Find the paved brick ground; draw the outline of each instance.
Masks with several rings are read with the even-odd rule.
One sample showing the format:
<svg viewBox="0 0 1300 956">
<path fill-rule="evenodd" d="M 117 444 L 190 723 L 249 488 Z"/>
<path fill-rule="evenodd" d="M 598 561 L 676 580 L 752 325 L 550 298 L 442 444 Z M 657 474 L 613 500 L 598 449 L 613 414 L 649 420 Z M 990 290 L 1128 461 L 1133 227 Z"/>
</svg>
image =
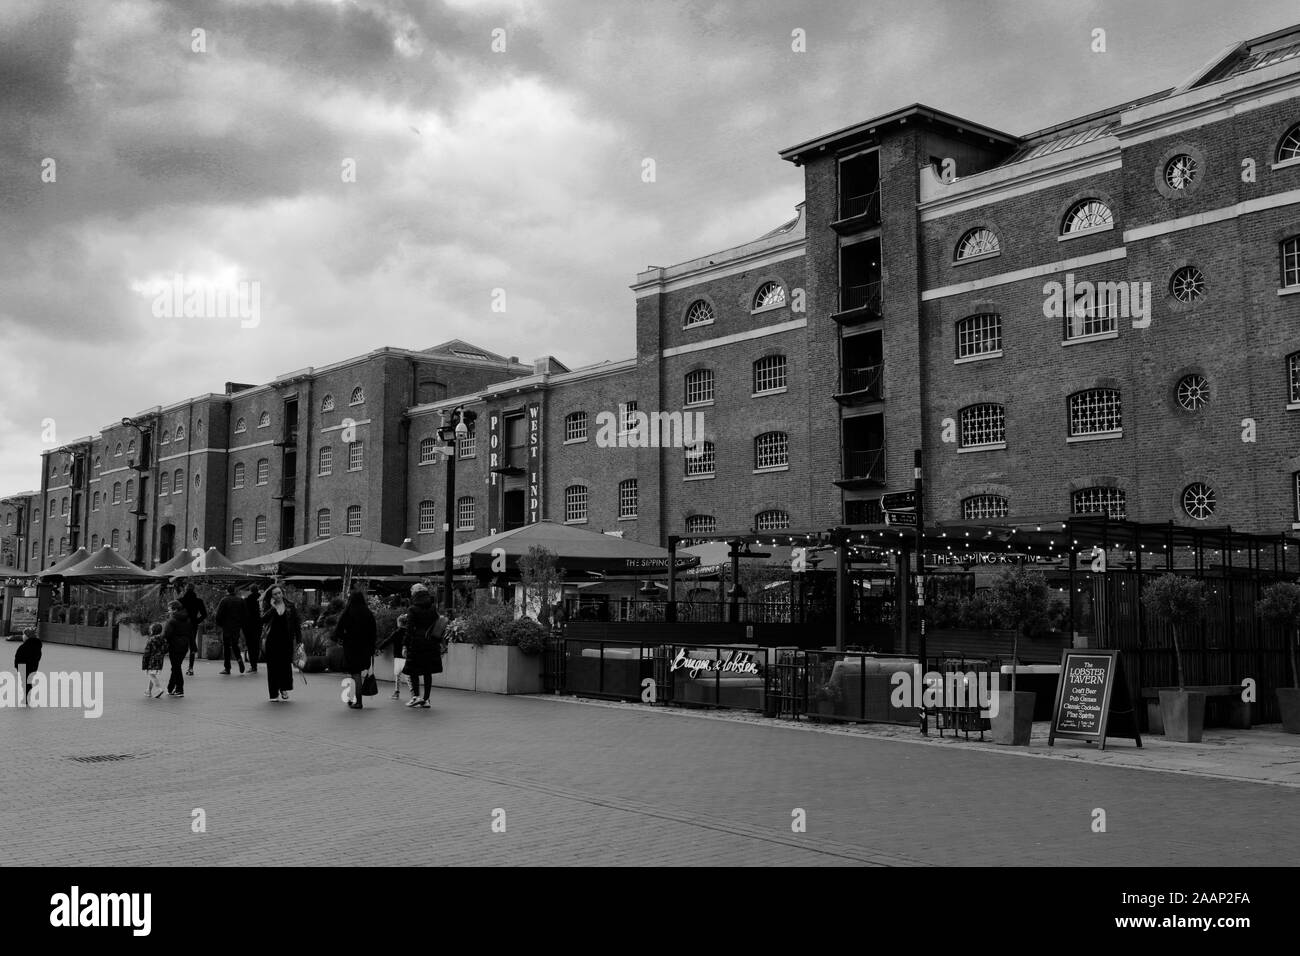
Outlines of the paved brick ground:
<svg viewBox="0 0 1300 956">
<path fill-rule="evenodd" d="M 78 711 L 0 709 L 0 841 L 9 864 L 493 864 L 685 864 L 782 865 L 1102 864 L 1151 865 L 1277 863 L 1276 848 L 1300 844 L 1300 793 L 1291 788 L 1141 771 L 1069 760 L 1037 760 L 958 746 L 928 747 L 857 735 L 808 733 L 772 723 L 718 721 L 633 708 L 597 707 L 437 690 L 431 711 L 407 710 L 382 695 L 360 713 L 341 705 L 337 677 L 311 674 L 289 704 L 269 704 L 262 675 L 220 677 L 218 664 L 200 661 L 183 700 L 147 700 L 136 656 L 47 644 L 46 668 L 104 671 L 106 707 L 100 719 L 84 719 Z M 84 764 L 72 756 L 133 753 L 121 762 Z M 1107 833 L 1090 832 L 1093 808 L 1107 810 Z M 807 811 L 807 833 L 791 832 L 792 809 Z M 191 833 L 191 812 L 206 811 L 207 832 Z M 506 811 L 506 833 L 490 829 L 496 808 Z"/>
</svg>

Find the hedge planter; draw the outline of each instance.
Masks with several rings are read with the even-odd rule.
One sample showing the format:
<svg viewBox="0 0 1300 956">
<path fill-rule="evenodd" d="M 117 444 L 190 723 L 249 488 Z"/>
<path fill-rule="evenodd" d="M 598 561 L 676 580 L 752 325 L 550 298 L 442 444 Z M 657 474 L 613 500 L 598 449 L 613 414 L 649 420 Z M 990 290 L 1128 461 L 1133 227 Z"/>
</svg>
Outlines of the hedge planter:
<svg viewBox="0 0 1300 956">
<path fill-rule="evenodd" d="M 1203 732 L 1206 697 L 1204 693 L 1192 691 L 1160 690 L 1159 695 L 1161 716 L 1166 739 L 1182 742 L 1201 742 Z"/>
<path fill-rule="evenodd" d="M 1028 746 L 1031 742 L 1033 717 L 1036 694 L 1032 692 L 1020 691 L 1013 693 L 1006 691 L 1000 691 L 997 698 L 998 711 L 991 719 L 991 733 L 994 743 L 1017 746 Z"/>
<path fill-rule="evenodd" d="M 515 646 L 493 645 L 451 644 L 443 660 L 443 673 L 433 675 L 433 686 L 502 694 L 526 694 L 541 693 L 541 655 L 526 655 Z"/>
<path fill-rule="evenodd" d="M 1284 731 L 1293 734 L 1300 734 L 1300 688 L 1278 688 L 1276 692 Z"/>
</svg>

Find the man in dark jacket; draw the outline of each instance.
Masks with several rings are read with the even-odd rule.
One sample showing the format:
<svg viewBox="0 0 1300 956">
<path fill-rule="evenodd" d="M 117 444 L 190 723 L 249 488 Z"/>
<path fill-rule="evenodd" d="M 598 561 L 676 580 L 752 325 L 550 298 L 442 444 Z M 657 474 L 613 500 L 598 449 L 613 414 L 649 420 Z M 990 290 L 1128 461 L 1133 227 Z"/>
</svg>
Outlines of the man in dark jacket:
<svg viewBox="0 0 1300 956">
<path fill-rule="evenodd" d="M 25 685 L 24 690 L 24 704 L 26 702 L 32 686 L 31 675 L 39 669 L 43 648 L 43 642 L 38 638 L 36 629 L 28 628 L 23 633 L 23 642 L 15 652 L 14 665 Z"/>
<path fill-rule="evenodd" d="M 227 587 L 226 594 L 219 603 L 215 615 L 215 622 L 222 632 L 224 652 L 224 669 L 221 674 L 229 675 L 231 671 L 231 658 L 232 650 L 241 674 L 245 671 L 244 663 L 239 648 L 240 635 L 243 628 L 243 621 L 245 610 L 244 602 L 236 595 L 236 588 L 232 585 Z"/>
<path fill-rule="evenodd" d="M 244 607 L 244 615 L 242 621 L 243 634 L 251 672 L 256 674 L 261 651 L 260 643 L 261 623 L 260 589 L 255 585 L 250 588 L 248 595 L 243 599 Z"/>
<path fill-rule="evenodd" d="M 198 637 L 200 626 L 207 617 L 206 607 L 202 599 L 198 597 L 193 584 L 189 583 L 180 601 L 189 621 L 191 629 L 189 645 L 189 662 L 187 676 L 193 676 L 193 664 L 198 651 Z"/>
<path fill-rule="evenodd" d="M 167 642 L 171 668 L 168 686 L 168 695 L 174 697 L 184 697 L 183 669 L 186 651 L 190 644 L 192 630 L 189 619 L 180 601 L 173 600 L 168 604 L 169 616 L 164 624 L 163 635 Z"/>
<path fill-rule="evenodd" d="M 446 627 L 446 619 L 441 616 L 427 588 L 422 584 L 415 584 L 411 590 L 411 606 L 407 613 L 409 634 L 406 652 L 406 673 L 409 677 L 413 695 L 407 706 L 428 709 L 433 674 L 442 672 L 441 643 Z M 424 683 L 422 696 L 420 689 L 421 677 Z"/>
</svg>

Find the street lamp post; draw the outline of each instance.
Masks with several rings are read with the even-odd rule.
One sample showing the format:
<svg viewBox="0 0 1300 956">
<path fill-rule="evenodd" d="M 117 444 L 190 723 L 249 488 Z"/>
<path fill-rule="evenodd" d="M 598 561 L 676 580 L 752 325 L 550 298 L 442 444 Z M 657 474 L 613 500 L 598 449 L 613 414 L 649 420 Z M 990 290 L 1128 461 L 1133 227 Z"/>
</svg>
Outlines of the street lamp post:
<svg viewBox="0 0 1300 956">
<path fill-rule="evenodd" d="M 476 413 L 466 411 L 458 405 L 439 427 L 438 434 L 446 447 L 447 471 L 445 496 L 443 602 L 448 611 L 453 609 L 453 561 L 456 499 L 456 465 L 459 439 L 467 435 Z"/>
</svg>

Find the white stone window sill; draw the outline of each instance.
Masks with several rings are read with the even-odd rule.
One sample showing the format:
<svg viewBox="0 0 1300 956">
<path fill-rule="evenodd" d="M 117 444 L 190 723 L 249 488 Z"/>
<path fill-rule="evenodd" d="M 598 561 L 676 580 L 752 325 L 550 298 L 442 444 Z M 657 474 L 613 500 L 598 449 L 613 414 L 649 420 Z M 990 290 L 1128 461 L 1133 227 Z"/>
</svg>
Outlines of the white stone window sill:
<svg viewBox="0 0 1300 956">
<path fill-rule="evenodd" d="M 1296 166 L 1300 166 L 1300 157 L 1297 157 L 1269 165 L 1271 170 L 1277 170 Z"/>
<path fill-rule="evenodd" d="M 1116 339 L 1120 336 L 1118 330 L 1113 331 L 1083 336 L 1062 340 L 1061 345 L 1064 347 Z"/>
<path fill-rule="evenodd" d="M 581 438 L 566 439 L 563 443 L 565 445 L 570 445 L 584 443 L 588 442 L 588 438 L 585 436 Z"/>
<path fill-rule="evenodd" d="M 417 467 L 421 467 L 432 466 L 438 464 L 438 460 L 437 458 L 427 461 L 422 461 L 417 464 Z M 319 473 L 323 475 L 328 473 Z"/>
<path fill-rule="evenodd" d="M 318 477 L 326 477 L 332 475 L 332 470 L 330 471 L 326 471 L 318 472 Z M 244 486 L 239 486 L 242 487 Z"/>
<path fill-rule="evenodd" d="M 563 523 L 566 525 L 572 525 L 587 524 L 589 519 L 577 519 L 567 520 Z"/>
<path fill-rule="evenodd" d="M 705 475 L 696 475 L 684 477 L 683 481 L 691 481 L 712 480 L 717 476 L 714 474 L 709 474 Z"/>
<path fill-rule="evenodd" d="M 780 394 L 788 392 L 788 387 L 782 387 L 751 393 L 751 398 L 763 397 L 770 395 Z"/>
<path fill-rule="evenodd" d="M 716 320 L 714 319 L 708 319 L 710 320 L 696 322 L 691 324 L 685 324 L 682 326 L 683 330 L 688 330 L 713 325 Z"/>
<path fill-rule="evenodd" d="M 638 515 L 631 515 L 629 516 L 622 516 L 618 517 L 617 521 L 633 521 L 638 520 Z"/>
<path fill-rule="evenodd" d="M 778 472 L 784 472 L 789 470 L 789 465 L 770 466 L 753 469 L 753 474 L 762 474 Z"/>
<path fill-rule="evenodd" d="M 1300 285 L 1294 285 L 1278 289 L 1276 294 L 1279 296 L 1285 296 L 1297 294 L 1300 294 Z"/>
<path fill-rule="evenodd" d="M 1067 443 L 1076 443 L 1106 440 L 1122 438 L 1123 434 L 1122 429 L 1114 431 L 1101 432 L 1067 437 Z"/>
<path fill-rule="evenodd" d="M 956 450 L 959 454 L 968 453 L 974 453 L 1005 449 L 1007 445 L 1005 441 L 1001 442 L 987 444 L 974 446 L 960 447 Z"/>
<path fill-rule="evenodd" d="M 715 399 L 709 399 L 709 400 L 697 402 L 688 402 L 684 404 L 684 409 L 694 409 L 698 408 L 711 407 L 715 405 Z"/>
<path fill-rule="evenodd" d="M 977 262 L 984 261 L 1001 256 L 1001 250 L 997 251 L 968 257 L 961 259 L 954 259 L 952 265 L 955 267 Z"/>
<path fill-rule="evenodd" d="M 1300 410 L 1300 402 L 1296 402 L 1294 403 L 1290 403 L 1285 407 L 1289 411 L 1295 411 Z"/>
<path fill-rule="evenodd" d="M 1057 242 L 1063 242 L 1079 238 L 1085 236 L 1103 233 L 1114 229 L 1114 223 L 1110 224 L 1076 231 L 1063 234 L 1057 237 Z"/>
<path fill-rule="evenodd" d="M 350 467 L 346 470 L 349 472 L 358 472 L 363 470 L 363 467 Z"/>
<path fill-rule="evenodd" d="M 772 305 L 757 309 L 751 309 L 751 315 L 759 315 L 781 310 L 787 308 L 787 306 L 784 302 L 780 304 Z"/>
<path fill-rule="evenodd" d="M 999 350 L 954 359 L 953 364 L 958 365 L 999 358 L 1003 357 L 1003 352 L 1000 348 Z"/>
<path fill-rule="evenodd" d="M 472 526 L 464 527 L 458 526 L 456 530 L 458 532 L 472 532 L 476 529 Z"/>
<path fill-rule="evenodd" d="M 1293 522 L 1291 526 L 1293 530 L 1300 530 L 1300 522 Z"/>
</svg>

